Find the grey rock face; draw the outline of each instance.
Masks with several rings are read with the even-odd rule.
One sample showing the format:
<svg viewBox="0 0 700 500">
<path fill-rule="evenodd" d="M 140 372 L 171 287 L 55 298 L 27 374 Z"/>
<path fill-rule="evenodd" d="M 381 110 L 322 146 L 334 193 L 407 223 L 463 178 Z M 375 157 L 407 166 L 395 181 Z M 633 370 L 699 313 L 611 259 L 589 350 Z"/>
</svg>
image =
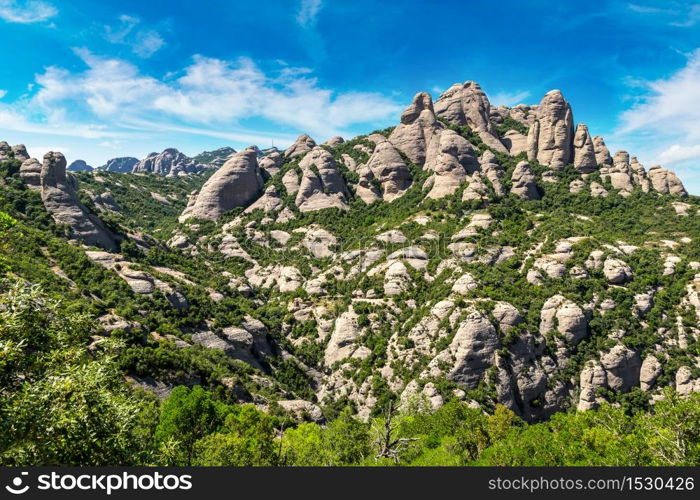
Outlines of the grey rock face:
<svg viewBox="0 0 700 500">
<path fill-rule="evenodd" d="M 587 127 L 583 124 L 578 124 L 574 138 L 574 159 L 573 163 L 575 168 L 582 173 L 590 173 L 596 170 L 597 166 L 596 156 L 593 142 L 589 134 Z"/>
<path fill-rule="evenodd" d="M 508 150 L 511 156 L 516 156 L 521 153 L 527 153 L 527 136 L 515 130 L 508 130 L 504 135 L 501 140 L 502 142 Z"/>
<path fill-rule="evenodd" d="M 317 146 L 316 142 L 307 134 L 302 134 L 296 139 L 295 143 L 288 148 L 284 151 L 284 158 L 294 158 L 305 154 L 310 151 Z"/>
<path fill-rule="evenodd" d="M 588 323 L 585 314 L 581 308 L 561 295 L 556 295 L 545 301 L 541 314 L 540 333 L 543 335 L 552 330 L 556 330 L 563 335 L 570 344 L 574 346 L 587 336 L 588 332 Z"/>
<path fill-rule="evenodd" d="M 508 153 L 507 149 L 501 142 L 490 119 L 491 107 L 488 98 L 477 82 L 468 81 L 463 84 L 456 84 L 442 94 L 435 104 L 435 115 L 457 125 L 466 125 L 476 132 L 485 144 L 499 152 Z"/>
<path fill-rule="evenodd" d="M 431 96 L 423 91 L 414 96 L 413 101 L 401 116 L 401 122 L 394 130 L 388 139 L 396 148 L 407 156 L 416 165 L 421 166 L 425 163 L 428 150 L 438 131 L 443 129 L 444 125 L 438 122 L 435 115 Z"/>
<path fill-rule="evenodd" d="M 600 166 L 605 165 L 612 166 L 612 158 L 608 149 L 602 137 L 597 136 L 593 138 L 593 143 L 596 160 L 596 163 Z"/>
<path fill-rule="evenodd" d="M 560 169 L 573 160 L 573 115 L 569 104 L 559 90 L 552 90 L 545 95 L 537 109 L 535 122 L 528 132 L 528 160 L 536 160 L 543 165 L 547 165 L 554 170 Z"/>
<path fill-rule="evenodd" d="M 500 345 L 498 335 L 493 325 L 480 313 L 474 312 L 463 321 L 448 349 L 451 357 L 454 361 L 448 375 L 451 380 L 462 383 L 471 388 L 475 388 L 483 377 L 487 369 L 494 364 L 494 357 L 496 350 Z"/>
<path fill-rule="evenodd" d="M 349 195 L 343 178 L 334 159 L 330 153 L 321 147 L 316 147 L 303 158 L 299 164 L 302 173 L 302 177 L 294 204 L 303 212 L 313 211 L 328 208 L 335 208 L 348 209 L 347 200 Z"/>
<path fill-rule="evenodd" d="M 164 176 L 176 176 L 200 172 L 212 167 L 199 163 L 195 160 L 188 157 L 174 148 L 169 148 L 160 153 L 153 153 L 133 166 L 132 172 L 137 173 L 143 173 L 147 172 Z"/>
<path fill-rule="evenodd" d="M 658 165 L 654 165 L 648 170 L 648 175 L 654 190 L 662 194 L 668 194 L 685 197 L 688 194 L 680 180 L 674 172 L 665 169 Z"/>
<path fill-rule="evenodd" d="M 336 136 L 326 141 L 324 144 L 333 147 L 335 147 L 345 142 L 343 138 L 340 136 Z"/>
<path fill-rule="evenodd" d="M 535 181 L 535 176 L 527 162 L 521 160 L 517 165 L 512 174 L 512 182 L 511 193 L 525 200 L 536 200 L 540 198 Z"/>
<path fill-rule="evenodd" d="M 609 283 L 619 285 L 629 281 L 632 277 L 632 270 L 625 262 L 619 259 L 608 257 L 605 261 L 603 267 L 603 272 Z"/>
<path fill-rule="evenodd" d="M 639 385 L 641 364 L 641 359 L 638 353 L 620 344 L 619 344 L 601 357 L 601 363 L 606 372 L 608 388 L 619 391 L 627 391 L 634 387 Z"/>
<path fill-rule="evenodd" d="M 90 245 L 98 246 L 110 251 L 116 251 L 118 247 L 116 236 L 111 233 L 97 216 L 88 212 L 87 208 L 80 202 L 76 193 L 77 186 L 75 179 L 66 175 L 66 159 L 61 153 L 48 152 L 44 157 L 40 177 L 40 189 L 43 202 L 47 210 L 59 224 L 66 224 L 70 229 L 72 235 Z M 33 176 L 26 177 L 33 180 Z M 25 162 L 29 168 L 29 163 Z"/>
<path fill-rule="evenodd" d="M 90 171 L 94 170 L 94 168 L 86 163 L 84 160 L 76 160 L 70 164 L 67 168 L 68 171 L 80 172 L 83 171 Z"/>
<path fill-rule="evenodd" d="M 662 366 L 656 357 L 652 355 L 648 355 L 641 364 L 640 375 L 640 386 L 641 390 L 647 392 L 653 387 L 656 380 L 662 371 Z"/>
<path fill-rule="evenodd" d="M 281 168 L 284 161 L 282 154 L 278 152 L 274 152 L 259 159 L 259 166 L 263 174 L 266 178 L 270 178 L 277 174 Z"/>
<path fill-rule="evenodd" d="M 29 159 L 29 156 L 26 149 L 24 145 L 20 144 L 21 145 L 10 146 L 6 141 L 0 141 L 0 161 L 4 161 L 13 158 L 23 162 Z"/>
<path fill-rule="evenodd" d="M 41 190 L 41 174 L 42 166 L 37 159 L 31 158 L 24 161 L 20 168 L 20 176 L 30 189 L 35 190 Z"/>
<path fill-rule="evenodd" d="M 199 193 L 192 196 L 187 208 L 183 212 L 179 219 L 182 222 L 191 217 L 204 219 L 215 220 L 227 211 L 236 207 L 247 206 L 259 196 L 263 185 L 263 181 L 257 159 L 257 154 L 252 148 L 248 148 L 233 156 L 205 183 Z"/>
<path fill-rule="evenodd" d="M 124 173 L 131 172 L 136 164 L 139 163 L 139 159 L 132 157 L 120 157 L 118 158 L 110 159 L 106 164 L 98 168 L 100 170 L 104 170 L 112 172 Z"/>
<path fill-rule="evenodd" d="M 372 175 L 380 184 L 382 191 L 382 196 L 385 201 L 391 201 L 401 196 L 410 186 L 412 182 L 412 176 L 408 167 L 401 156 L 391 142 L 386 141 L 377 145 L 367 164 L 368 169 L 371 171 Z"/>
<path fill-rule="evenodd" d="M 435 155 L 426 160 L 425 168 L 434 172 L 432 179 L 432 188 L 427 197 L 436 199 L 453 194 L 465 180 L 480 168 L 473 146 L 465 139 L 452 130 L 445 130 L 440 132 Z"/>
</svg>

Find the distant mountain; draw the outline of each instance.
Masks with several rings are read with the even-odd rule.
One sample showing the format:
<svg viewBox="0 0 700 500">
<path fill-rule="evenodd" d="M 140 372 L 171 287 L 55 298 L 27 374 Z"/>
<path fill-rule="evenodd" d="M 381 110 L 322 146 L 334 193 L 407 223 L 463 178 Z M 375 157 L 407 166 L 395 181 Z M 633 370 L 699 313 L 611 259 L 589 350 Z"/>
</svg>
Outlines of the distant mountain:
<svg viewBox="0 0 700 500">
<path fill-rule="evenodd" d="M 68 171 L 76 172 L 91 171 L 95 168 L 89 165 L 83 160 L 74 160 L 67 168 Z"/>
<path fill-rule="evenodd" d="M 168 176 L 177 176 L 200 172 L 212 168 L 212 165 L 202 163 L 193 158 L 187 156 L 174 148 L 169 148 L 160 153 L 151 153 L 144 159 L 134 165 L 132 172 L 137 173 L 149 172 L 157 175 Z"/>
<path fill-rule="evenodd" d="M 220 167 L 223 165 L 230 156 L 236 153 L 235 149 L 227 146 L 211 151 L 205 151 L 193 157 L 194 160 L 200 163 Z"/>
<path fill-rule="evenodd" d="M 98 170 L 104 170 L 112 172 L 124 173 L 131 172 L 133 168 L 139 161 L 137 158 L 131 157 L 121 157 L 117 158 L 114 158 L 110 160 L 104 165 L 98 168 Z"/>
</svg>

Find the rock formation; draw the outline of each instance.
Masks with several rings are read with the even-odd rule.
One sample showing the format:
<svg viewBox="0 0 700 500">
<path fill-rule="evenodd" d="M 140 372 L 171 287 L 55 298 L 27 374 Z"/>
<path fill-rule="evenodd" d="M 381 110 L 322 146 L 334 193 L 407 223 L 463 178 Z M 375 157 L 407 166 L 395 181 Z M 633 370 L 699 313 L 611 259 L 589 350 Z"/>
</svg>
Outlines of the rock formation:
<svg viewBox="0 0 700 500">
<path fill-rule="evenodd" d="M 188 157 L 174 148 L 169 148 L 160 153 L 151 153 L 144 159 L 135 164 L 131 171 L 135 173 L 151 173 L 164 176 L 175 176 L 201 172 L 211 167 L 199 163 L 193 159 Z"/>
<path fill-rule="evenodd" d="M 303 155 L 310 151 L 317 146 L 314 140 L 310 136 L 306 134 L 301 134 L 291 146 L 284 151 L 284 158 L 295 158 L 299 156 Z"/>
<path fill-rule="evenodd" d="M 478 84 L 472 81 L 468 81 L 463 84 L 455 84 L 442 94 L 435 104 L 435 115 L 456 125 L 466 125 L 476 132 L 486 145 L 502 153 L 508 153 L 507 149 L 501 142 L 490 119 L 491 109 L 489 101 L 486 95 Z"/>
<path fill-rule="evenodd" d="M 512 174 L 512 182 L 511 193 L 525 200 L 536 200 L 540 198 L 535 181 L 535 176 L 527 162 L 521 160 L 517 165 Z"/>
<path fill-rule="evenodd" d="M 574 154 L 573 165 L 578 171 L 585 174 L 593 172 L 597 167 L 597 160 L 593 142 L 590 136 L 586 125 L 582 124 L 578 124 L 574 138 L 573 146 L 574 148 Z"/>
<path fill-rule="evenodd" d="M 46 209 L 52 216 L 57 223 L 66 225 L 69 229 L 72 236 L 83 241 L 89 245 L 98 246 L 110 251 L 114 251 L 118 249 L 117 237 L 109 231 L 98 217 L 90 212 L 79 200 L 76 192 L 77 184 L 74 178 L 66 174 L 66 159 L 61 153 L 49 152 L 44 157 L 41 169 L 39 185 L 42 199 Z M 29 160 L 25 163 L 25 182 L 35 182 L 34 171 L 36 163 Z"/>
<path fill-rule="evenodd" d="M 232 156 L 204 185 L 199 192 L 191 197 L 187 207 L 178 220 L 182 222 L 191 217 L 204 219 L 215 220 L 227 211 L 237 207 L 247 206 L 259 196 L 263 185 L 263 181 L 257 159 L 257 155 L 254 149 L 248 148 Z"/>
<path fill-rule="evenodd" d="M 67 171 L 76 172 L 87 171 L 91 171 L 95 169 L 83 160 L 76 160 L 67 167 Z"/>
<path fill-rule="evenodd" d="M 548 166 L 555 171 L 562 168 L 573 160 L 573 140 L 574 136 L 573 123 L 573 115 L 569 104 L 559 90 L 552 90 L 545 95 L 536 111 L 536 120 L 529 130 L 528 139 L 528 157 L 529 161 L 536 160 L 541 164 Z"/>
<path fill-rule="evenodd" d="M 136 164 L 139 163 L 139 159 L 132 157 L 120 157 L 118 158 L 110 159 L 106 164 L 98 168 L 98 170 L 106 170 L 104 171 L 123 173 L 131 172 Z"/>
<path fill-rule="evenodd" d="M 416 166 L 424 166 L 428 150 L 436 137 L 438 131 L 443 129 L 444 125 L 438 122 L 435 115 L 431 96 L 427 93 L 422 92 L 415 95 L 411 104 L 402 114 L 400 123 L 391 134 L 388 139 L 396 148 L 407 156 Z"/>
<path fill-rule="evenodd" d="M 302 176 L 296 196 L 295 204 L 303 212 L 313 211 L 328 208 L 335 208 L 348 209 L 347 202 L 349 195 L 343 178 L 331 154 L 321 147 L 317 147 L 303 157 L 299 164 Z"/>
<path fill-rule="evenodd" d="M 401 156 L 391 142 L 386 141 L 377 145 L 367 164 L 367 167 L 380 186 L 382 191 L 382 196 L 385 201 L 391 201 L 402 195 L 410 186 L 412 182 L 412 176 L 408 167 Z"/>
</svg>

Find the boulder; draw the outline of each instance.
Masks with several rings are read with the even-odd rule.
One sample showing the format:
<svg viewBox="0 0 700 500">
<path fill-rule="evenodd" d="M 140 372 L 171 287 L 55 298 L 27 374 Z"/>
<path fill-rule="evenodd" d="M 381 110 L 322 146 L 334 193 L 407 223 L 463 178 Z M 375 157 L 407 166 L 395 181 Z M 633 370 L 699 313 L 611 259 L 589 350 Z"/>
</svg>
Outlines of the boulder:
<svg viewBox="0 0 700 500">
<path fill-rule="evenodd" d="M 580 375 L 579 388 L 580 386 L 579 402 L 577 408 L 580 411 L 585 411 L 597 408 L 599 403 L 596 393 L 601 388 L 607 388 L 607 375 L 605 369 L 598 362 L 592 361 L 588 361 L 585 366 Z"/>
<path fill-rule="evenodd" d="M 335 147 L 345 142 L 343 138 L 340 136 L 336 136 L 326 141 L 324 144 L 331 147 Z"/>
<path fill-rule="evenodd" d="M 447 351 L 439 354 L 436 360 L 447 360 L 447 353 L 452 361 L 448 374 L 448 378 L 453 381 L 464 384 L 471 389 L 475 389 L 483 378 L 487 370 L 494 365 L 496 351 L 500 345 L 498 333 L 494 327 L 482 313 L 472 311 L 460 325 Z"/>
<path fill-rule="evenodd" d="M 588 322 L 586 316 L 581 308 L 577 305 L 561 295 L 555 295 L 545 302 L 541 311 L 540 332 L 543 335 L 552 330 L 558 331 L 567 341 L 570 345 L 575 346 L 584 338 L 588 335 Z"/>
<path fill-rule="evenodd" d="M 613 390 L 626 392 L 632 388 L 638 386 L 640 381 L 641 359 L 638 353 L 619 343 L 608 352 L 601 356 L 601 363 L 606 372 L 607 383 L 609 388 Z"/>
<path fill-rule="evenodd" d="M 359 348 L 355 341 L 360 337 L 362 330 L 358 323 L 358 316 L 350 305 L 350 308 L 336 319 L 333 331 L 328 342 L 324 355 L 324 364 L 328 367 L 339 361 L 352 357 Z"/>
<path fill-rule="evenodd" d="M 525 200 L 534 200 L 541 199 L 535 182 L 535 175 L 527 162 L 521 160 L 517 165 L 512 174 L 511 180 L 512 182 L 511 193 Z"/>
<path fill-rule="evenodd" d="M 274 152 L 270 154 L 258 159 L 259 166 L 265 178 L 270 178 L 275 176 L 280 170 L 284 161 L 282 154 L 278 152 Z"/>
<path fill-rule="evenodd" d="M 625 262 L 619 259 L 611 257 L 608 257 L 605 261 L 603 267 L 603 272 L 609 283 L 616 285 L 621 285 L 632 279 L 632 270 Z"/>
<path fill-rule="evenodd" d="M 265 212 L 273 212 L 281 209 L 283 205 L 283 201 L 274 184 L 270 184 L 264 191 L 263 195 L 245 209 L 245 213 L 250 213 L 258 209 L 262 210 Z"/>
<path fill-rule="evenodd" d="M 528 141 L 527 136 L 515 130 L 510 129 L 505 133 L 501 140 L 508 150 L 511 156 L 516 156 L 521 153 L 527 153 L 528 149 Z"/>
<path fill-rule="evenodd" d="M 400 261 L 396 259 L 388 268 L 385 274 L 384 287 L 384 291 L 385 295 L 390 296 L 398 295 L 408 290 L 411 283 L 410 276 L 405 265 Z"/>
<path fill-rule="evenodd" d="M 653 387 L 656 380 L 662 371 L 662 366 L 656 357 L 652 355 L 648 355 L 644 360 L 641 365 L 639 378 L 640 380 L 640 387 L 642 391 L 647 392 Z"/>
<path fill-rule="evenodd" d="M 181 223 L 190 218 L 195 218 L 215 220 L 228 211 L 236 207 L 243 207 L 248 205 L 259 197 L 263 185 L 263 181 L 257 159 L 256 151 L 252 148 L 248 148 L 235 154 L 205 182 L 198 194 L 191 197 L 190 202 L 179 218 Z"/>
<path fill-rule="evenodd" d="M 659 193 L 679 196 L 684 197 L 688 195 L 682 183 L 676 174 L 658 165 L 654 165 L 649 169 L 648 174 L 653 189 Z"/>
</svg>

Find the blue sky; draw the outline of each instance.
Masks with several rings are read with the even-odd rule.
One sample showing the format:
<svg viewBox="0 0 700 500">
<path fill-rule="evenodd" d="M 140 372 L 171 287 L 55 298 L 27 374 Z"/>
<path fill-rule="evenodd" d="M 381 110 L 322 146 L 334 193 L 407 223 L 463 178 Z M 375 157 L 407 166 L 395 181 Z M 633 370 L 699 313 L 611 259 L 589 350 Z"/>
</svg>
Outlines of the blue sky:
<svg viewBox="0 0 700 500">
<path fill-rule="evenodd" d="M 447 1 L 288 0 L 284 1 L 164 0 L 101 2 L 83 0 L 0 0 L 0 139 L 27 145 L 32 155 L 41 156 L 46 150 L 62 150 L 70 160 L 81 158 L 96 166 L 115 156 L 138 156 L 174 145 L 189 155 L 226 145 L 240 148 L 250 144 L 287 146 L 299 133 L 308 132 L 320 142 L 338 133 L 347 137 L 396 124 L 399 114 L 417 91 L 426 90 L 436 96 L 455 82 L 478 80 L 494 104 L 538 103 L 547 90 L 560 88 L 573 107 L 575 121 L 587 123 L 593 135 L 603 135 L 612 149 L 626 149 L 648 167 L 657 162 L 677 171 L 692 193 L 700 194 L 700 3 L 632 1 L 565 2 Z"/>
</svg>

